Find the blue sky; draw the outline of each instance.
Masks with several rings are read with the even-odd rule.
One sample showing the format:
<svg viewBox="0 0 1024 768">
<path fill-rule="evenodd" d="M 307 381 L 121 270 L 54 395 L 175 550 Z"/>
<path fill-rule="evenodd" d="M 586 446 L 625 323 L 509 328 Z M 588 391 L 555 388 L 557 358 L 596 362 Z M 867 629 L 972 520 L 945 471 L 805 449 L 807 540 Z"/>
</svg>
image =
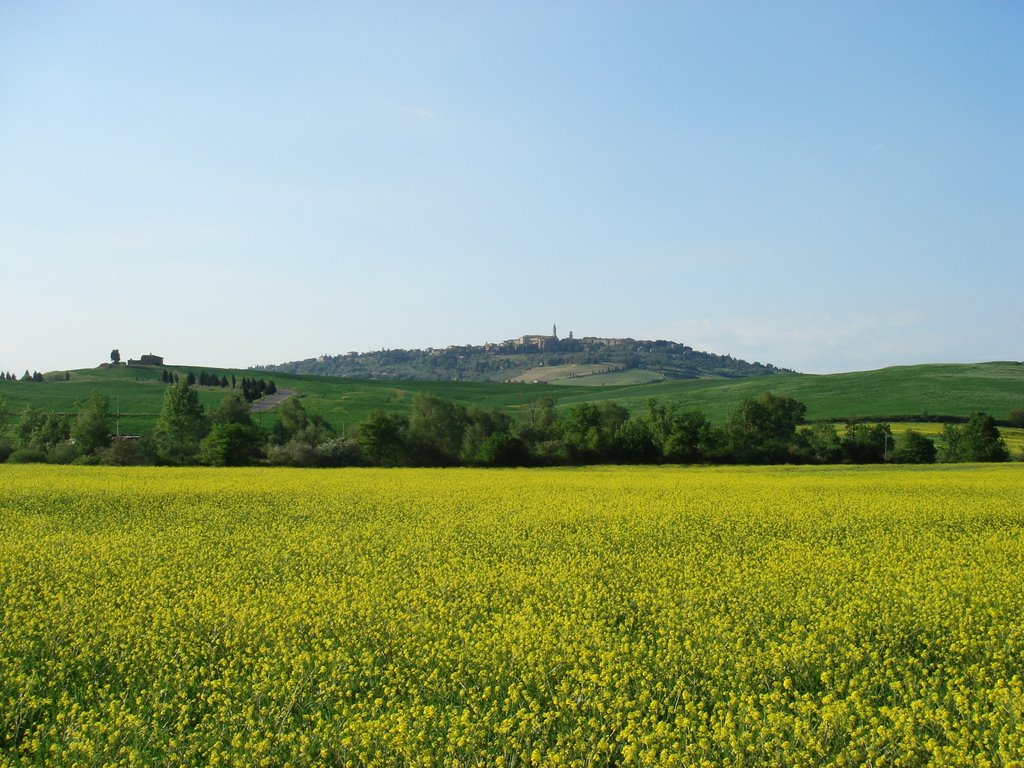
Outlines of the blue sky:
<svg viewBox="0 0 1024 768">
<path fill-rule="evenodd" d="M 359 350 L 480 343 L 558 328 L 564 334 L 674 339 L 702 349 L 816 373 L 907 363 L 1024 358 L 1024 45 L 1024 5 L 1009 2 L 555 3 L 97 2 L 0 3 L 0 253 L 3 317 L 0 370 L 63 369 L 99 364 L 114 346 L 130 357 L 153 351 L 173 363 L 241 366 Z"/>
</svg>

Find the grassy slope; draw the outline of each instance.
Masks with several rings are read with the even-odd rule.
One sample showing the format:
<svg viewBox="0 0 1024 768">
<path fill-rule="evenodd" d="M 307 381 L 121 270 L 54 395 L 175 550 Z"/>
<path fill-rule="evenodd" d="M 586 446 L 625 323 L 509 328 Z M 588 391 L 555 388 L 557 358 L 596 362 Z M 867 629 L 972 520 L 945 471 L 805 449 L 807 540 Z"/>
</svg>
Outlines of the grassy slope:
<svg viewBox="0 0 1024 768">
<path fill-rule="evenodd" d="M 459 382 L 380 381 L 305 376 L 183 366 L 175 368 L 181 375 L 202 370 L 230 377 L 257 376 L 273 379 L 278 387 L 299 391 L 308 410 L 322 415 L 337 427 L 352 428 L 375 408 L 397 411 L 407 410 L 417 392 L 430 392 L 472 407 L 519 410 L 543 395 L 554 397 L 565 407 L 578 402 L 614 400 L 640 413 L 652 397 L 705 411 L 713 421 L 721 421 L 739 400 L 769 391 L 794 397 L 807 404 L 809 420 L 866 417 L 888 418 L 914 415 L 965 416 L 980 409 L 1004 420 L 1011 408 L 1024 408 L 1024 365 L 1017 363 L 985 363 L 968 365 L 930 365 L 888 368 L 877 371 L 829 375 L 784 375 L 738 379 L 672 381 L 649 384 L 609 384 L 603 387 Z M 5 398 L 15 416 L 30 404 L 43 410 L 73 413 L 77 403 L 95 389 L 120 400 L 123 433 L 149 433 L 161 406 L 164 390 L 159 369 L 121 368 L 72 371 L 70 381 L 0 383 L 0 398 Z M 207 408 L 215 407 L 229 390 L 200 387 L 198 396 Z M 262 415 L 264 427 L 272 424 L 276 418 L 272 412 Z"/>
<path fill-rule="evenodd" d="M 1024 408 L 1024 364 L 997 362 L 965 365 L 940 364 L 888 368 L 875 371 L 826 375 L 786 375 L 726 380 L 672 381 L 612 392 L 600 391 L 573 395 L 564 399 L 565 403 L 587 400 L 614 399 L 635 411 L 643 408 L 650 397 L 681 402 L 684 406 L 702 410 L 714 421 L 722 421 L 737 401 L 769 391 L 794 397 L 807 405 L 808 420 L 837 419 L 855 417 L 940 416 L 967 416 L 976 411 L 984 411 L 1004 420 L 1012 408 Z"/>
<path fill-rule="evenodd" d="M 534 385 L 467 382 L 382 381 L 269 373 L 195 366 L 178 366 L 171 368 L 184 377 L 190 370 L 197 375 L 202 370 L 240 380 L 244 377 L 272 379 L 279 389 L 290 389 L 299 393 L 308 411 L 321 415 L 337 427 L 350 427 L 362 421 L 370 411 L 379 408 L 392 411 L 407 411 L 416 393 L 427 392 L 471 406 L 489 409 L 506 409 L 527 405 L 549 390 Z M 7 382 L 0 384 L 0 394 L 16 418 L 29 404 L 46 412 L 75 413 L 78 402 L 86 398 L 93 389 L 120 403 L 122 433 L 150 434 L 161 407 L 165 389 L 159 368 L 99 368 L 71 371 L 71 381 Z M 215 407 L 232 390 L 210 387 L 196 387 L 201 401 L 208 410 Z M 265 427 L 276 422 L 275 413 L 256 415 Z M 580 387 L 559 387 L 557 394 L 588 391 Z"/>
<path fill-rule="evenodd" d="M 619 371 L 589 375 L 569 380 L 565 379 L 555 380 L 550 383 L 560 386 L 571 384 L 587 387 L 598 387 L 648 384 L 667 380 L 665 375 L 656 371 L 641 369 L 628 369 Z"/>
</svg>

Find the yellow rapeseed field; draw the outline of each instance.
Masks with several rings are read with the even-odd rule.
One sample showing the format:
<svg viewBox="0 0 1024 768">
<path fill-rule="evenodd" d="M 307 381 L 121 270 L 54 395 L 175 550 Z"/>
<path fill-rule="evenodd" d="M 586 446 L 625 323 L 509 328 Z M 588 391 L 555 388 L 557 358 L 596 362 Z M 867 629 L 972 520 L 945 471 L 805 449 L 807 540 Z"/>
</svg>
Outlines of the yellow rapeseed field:
<svg viewBox="0 0 1024 768">
<path fill-rule="evenodd" d="M 544 470 L 313 470 L 0 467 L 0 765 L 759 766 L 1023 765 L 1024 732 L 1024 465 L 913 468 L 603 468 Z"/>
</svg>

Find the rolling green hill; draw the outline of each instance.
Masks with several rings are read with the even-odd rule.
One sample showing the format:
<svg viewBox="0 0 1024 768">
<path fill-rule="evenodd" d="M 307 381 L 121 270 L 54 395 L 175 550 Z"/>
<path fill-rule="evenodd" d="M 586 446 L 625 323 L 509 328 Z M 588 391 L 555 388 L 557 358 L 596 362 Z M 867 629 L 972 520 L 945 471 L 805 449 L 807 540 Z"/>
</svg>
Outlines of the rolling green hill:
<svg viewBox="0 0 1024 768">
<path fill-rule="evenodd" d="M 924 365 L 888 368 L 875 371 L 827 375 L 781 374 L 734 379 L 667 381 L 643 384 L 610 378 L 605 386 L 556 385 L 472 382 L 383 381 L 181 366 L 171 367 L 181 375 L 202 370 L 219 375 L 272 379 L 279 389 L 295 390 L 309 412 L 320 414 L 338 429 L 352 429 L 374 408 L 405 412 L 418 392 L 429 392 L 468 406 L 516 411 L 543 397 L 554 397 L 562 408 L 576 403 L 614 400 L 636 413 L 646 409 L 650 397 L 704 411 L 712 421 L 721 422 L 738 401 L 770 391 L 794 397 L 807 405 L 808 420 L 879 419 L 962 417 L 982 410 L 1004 420 L 1012 408 L 1024 408 L 1024 363 L 993 362 L 967 365 Z M 30 404 L 43 411 L 75 413 L 77 403 L 95 389 L 109 396 L 121 410 L 121 433 L 149 434 L 160 410 L 165 386 L 158 368 L 105 367 L 70 371 L 67 382 L 62 372 L 48 374 L 44 382 L 0 382 L 0 397 L 6 400 L 14 419 Z M 216 406 L 231 389 L 197 387 L 201 401 L 208 409 Z M 277 417 L 273 411 L 257 416 L 268 427 Z"/>
<path fill-rule="evenodd" d="M 444 349 L 411 350 L 399 349 L 325 356 L 261 367 L 267 373 L 330 375 L 364 379 L 386 379 L 396 381 L 473 381 L 478 382 L 553 381 L 559 378 L 582 377 L 597 372 L 637 369 L 645 372 L 638 380 L 721 378 L 764 376 L 791 372 L 770 364 L 752 363 L 732 357 L 696 350 L 682 343 L 664 340 L 638 340 L 630 338 L 560 338 L 552 336 L 525 336 L 496 344 L 451 346 Z M 638 383 L 635 376 L 629 383 Z"/>
<path fill-rule="evenodd" d="M 712 421 L 722 421 L 739 400 L 769 391 L 794 397 L 807 405 L 807 420 L 844 420 L 854 418 L 874 418 L 891 419 L 946 416 L 965 417 L 976 411 L 988 412 L 998 419 L 1006 419 L 1010 409 L 1024 408 L 1024 364 L 1016 362 L 992 362 L 975 364 L 940 364 L 892 367 L 873 371 L 827 375 L 779 374 L 770 379 L 752 378 L 732 380 L 672 381 L 613 391 L 603 389 L 573 394 L 560 399 L 560 403 L 613 399 L 635 411 L 643 407 L 650 397 L 678 402 L 705 412 Z"/>
</svg>

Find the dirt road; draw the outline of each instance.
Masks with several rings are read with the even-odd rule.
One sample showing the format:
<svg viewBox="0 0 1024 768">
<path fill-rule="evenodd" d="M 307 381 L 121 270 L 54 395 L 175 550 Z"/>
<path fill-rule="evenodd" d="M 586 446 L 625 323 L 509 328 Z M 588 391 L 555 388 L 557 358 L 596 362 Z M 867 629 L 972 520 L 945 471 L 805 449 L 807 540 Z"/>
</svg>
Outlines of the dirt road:
<svg viewBox="0 0 1024 768">
<path fill-rule="evenodd" d="M 287 399 L 296 395 L 295 391 L 284 389 L 279 389 L 273 394 L 267 395 L 251 404 L 250 411 L 254 413 L 263 412 L 270 410 L 280 403 Z"/>
</svg>

